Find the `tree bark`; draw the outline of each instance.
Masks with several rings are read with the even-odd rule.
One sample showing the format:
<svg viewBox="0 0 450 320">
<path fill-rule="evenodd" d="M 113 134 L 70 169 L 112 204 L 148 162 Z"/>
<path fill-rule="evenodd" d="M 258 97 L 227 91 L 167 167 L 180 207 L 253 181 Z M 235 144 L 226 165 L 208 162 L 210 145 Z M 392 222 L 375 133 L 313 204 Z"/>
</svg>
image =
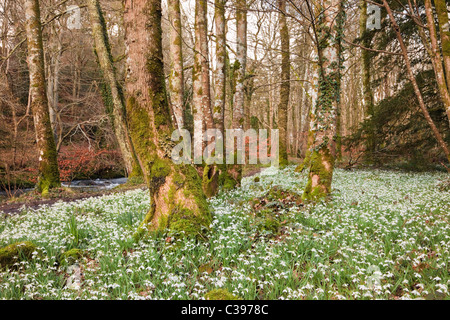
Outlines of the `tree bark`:
<svg viewBox="0 0 450 320">
<path fill-rule="evenodd" d="M 40 18 L 40 9 L 38 0 L 26 0 L 25 4 L 26 26 L 28 49 L 27 61 L 29 70 L 30 80 L 30 103 L 33 115 L 36 135 L 37 148 L 39 153 L 39 175 L 37 185 L 37 190 L 45 195 L 51 188 L 60 187 L 60 178 L 57 159 L 57 152 L 50 119 L 46 85 L 43 47 L 42 32 L 42 28 Z"/>
<path fill-rule="evenodd" d="M 194 127 L 194 160 L 201 156 L 205 145 L 203 139 L 205 130 L 214 128 L 214 124 L 211 107 L 209 70 L 209 60 L 207 36 L 207 4 L 206 0 L 196 0 L 195 7 L 195 46 L 194 55 L 193 78 L 193 105 Z"/>
<path fill-rule="evenodd" d="M 247 57 L 247 0 L 236 0 L 236 27 L 237 31 L 236 36 L 237 41 L 235 69 L 236 71 L 236 90 L 234 95 L 233 110 L 233 129 L 244 129 L 244 114 L 245 92 L 245 81 Z"/>
<path fill-rule="evenodd" d="M 95 50 L 104 81 L 105 88 L 104 88 L 103 97 L 105 105 L 111 109 L 112 126 L 123 158 L 127 173 L 130 177 L 140 175 L 142 175 L 141 169 L 137 160 L 130 137 L 127 125 L 125 106 L 125 100 L 122 89 L 117 79 L 116 70 L 113 61 L 110 44 L 103 13 L 98 0 L 87 0 L 88 11 L 91 24 Z"/>
<path fill-rule="evenodd" d="M 170 99 L 174 116 L 178 127 L 180 129 L 184 128 L 184 79 L 183 62 L 182 39 L 182 30 L 180 6 L 180 0 L 168 0 L 168 12 L 170 27 L 170 57 L 171 63 L 170 68 L 169 85 Z"/>
<path fill-rule="evenodd" d="M 215 0 L 215 14 L 216 46 L 216 59 L 215 82 L 215 101 L 213 113 L 216 128 L 224 132 L 224 117 L 226 97 L 226 53 L 226 31 L 225 8 L 227 0 Z"/>
<path fill-rule="evenodd" d="M 288 137 L 287 133 L 288 125 L 288 121 L 287 117 L 290 94 L 290 45 L 286 14 L 286 1 L 282 0 L 278 0 L 280 34 L 281 42 L 281 80 L 282 82 L 280 88 L 280 101 L 278 107 L 278 125 L 280 142 L 279 143 L 279 163 L 281 167 L 288 165 L 288 151 L 287 153 Z"/>
<path fill-rule="evenodd" d="M 329 1 L 321 1 L 319 6 L 316 7 L 319 18 L 316 25 L 317 35 L 316 49 L 319 57 L 318 66 L 319 75 L 318 82 L 318 94 L 316 103 L 312 107 L 311 122 L 309 134 L 313 142 L 310 148 L 309 170 L 308 181 L 303 196 L 304 199 L 311 200 L 317 200 L 327 196 L 331 191 L 331 186 L 336 154 L 336 146 L 337 128 L 336 124 L 337 116 L 337 110 L 340 93 L 340 81 L 339 58 L 338 46 L 334 45 L 336 42 L 342 30 L 338 30 L 339 25 L 336 22 L 341 9 L 340 0 L 333 0 Z"/>
<path fill-rule="evenodd" d="M 211 220 L 206 199 L 202 191 L 200 178 L 193 166 L 189 165 L 176 165 L 171 159 L 172 146 L 171 135 L 174 128 L 167 99 L 163 66 L 161 12 L 161 0 L 125 0 L 125 12 L 124 17 L 127 53 L 126 106 L 129 122 L 130 134 L 146 180 L 149 188 L 151 203 L 151 207 L 143 222 L 136 232 L 134 239 L 138 240 L 149 231 L 160 230 L 168 228 L 174 232 L 184 233 L 189 236 L 198 236 L 202 234 L 202 230 L 208 227 Z"/>
<path fill-rule="evenodd" d="M 443 59 L 446 75 L 447 87 L 450 87 L 450 20 L 448 14 L 446 2 L 445 0 L 434 0 L 436 12 L 438 17 L 439 29 L 440 36 L 441 40 Z"/>
<path fill-rule="evenodd" d="M 449 123 L 450 125 L 450 93 L 446 81 L 444 67 L 441 61 L 446 62 L 445 53 L 443 58 L 441 57 L 438 42 L 433 12 L 432 9 L 431 0 L 425 0 L 425 9 L 430 37 L 431 49 L 431 57 L 434 61 L 433 65 L 438 86 L 441 98 L 444 104 L 445 109 Z M 445 48 L 443 39 L 441 39 L 442 43 L 443 53 Z M 445 31 L 441 35 L 443 34 L 445 39 Z"/>
</svg>

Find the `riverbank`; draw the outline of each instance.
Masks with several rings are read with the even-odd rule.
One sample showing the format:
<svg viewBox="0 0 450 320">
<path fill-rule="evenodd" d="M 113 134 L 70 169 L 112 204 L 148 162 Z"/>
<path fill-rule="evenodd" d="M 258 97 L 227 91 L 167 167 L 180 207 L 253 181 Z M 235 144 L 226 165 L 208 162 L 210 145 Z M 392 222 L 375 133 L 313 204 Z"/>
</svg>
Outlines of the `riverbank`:
<svg viewBox="0 0 450 320">
<path fill-rule="evenodd" d="M 121 178 L 121 183 L 117 183 L 116 179 L 112 179 L 106 183 L 103 183 L 103 187 L 97 183 L 97 184 L 89 183 L 93 180 L 87 180 L 83 182 L 74 181 L 70 187 L 68 184 L 63 184 L 63 187 L 51 190 L 47 196 L 43 197 L 33 189 L 29 189 L 16 196 L 10 197 L 4 196 L 0 198 L 0 216 L 11 216 L 19 213 L 26 208 L 36 210 L 45 205 L 49 206 L 58 202 L 73 202 L 73 201 L 113 194 L 141 188 L 146 188 L 146 184 L 141 181 L 135 182 L 127 182 L 126 178 Z"/>
</svg>

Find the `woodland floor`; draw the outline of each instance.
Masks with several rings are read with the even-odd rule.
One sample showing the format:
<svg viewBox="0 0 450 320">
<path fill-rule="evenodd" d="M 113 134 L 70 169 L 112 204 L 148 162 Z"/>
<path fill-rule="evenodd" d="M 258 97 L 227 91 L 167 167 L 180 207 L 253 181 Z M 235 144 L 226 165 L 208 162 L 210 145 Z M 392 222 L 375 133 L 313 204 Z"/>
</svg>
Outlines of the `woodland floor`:
<svg viewBox="0 0 450 320">
<path fill-rule="evenodd" d="M 333 182 L 333 194 L 327 202 L 303 203 L 300 197 L 307 181 L 307 175 L 294 172 L 295 166 L 282 170 L 268 168 L 244 179 L 241 187 L 219 195 L 209 201 L 214 217 L 206 238 L 200 240 L 189 240 L 175 234 L 152 235 L 137 243 L 132 242 L 132 235 L 148 210 L 149 196 L 146 190 L 138 189 L 81 199 L 65 199 L 38 207 L 20 208 L 21 213 L 0 218 L 0 247 L 19 241 L 31 241 L 39 247 L 31 259 L 22 261 L 8 270 L 0 271 L 0 299 L 202 299 L 207 292 L 220 287 L 243 299 L 449 299 L 450 269 L 450 191 L 447 172 L 412 173 L 380 170 L 336 170 Z M 80 286 L 74 287 L 68 283 L 74 270 L 61 262 L 62 253 L 74 248 L 82 250 L 83 255 L 75 265 L 81 270 Z"/>
</svg>

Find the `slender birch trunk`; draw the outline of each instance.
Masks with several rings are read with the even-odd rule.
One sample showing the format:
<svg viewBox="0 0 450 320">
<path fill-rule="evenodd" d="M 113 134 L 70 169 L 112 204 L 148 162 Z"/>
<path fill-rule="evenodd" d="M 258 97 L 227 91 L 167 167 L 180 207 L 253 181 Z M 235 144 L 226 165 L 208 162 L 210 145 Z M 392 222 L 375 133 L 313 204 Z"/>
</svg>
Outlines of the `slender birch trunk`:
<svg viewBox="0 0 450 320">
<path fill-rule="evenodd" d="M 45 196 L 51 188 L 60 187 L 60 178 L 57 159 L 57 152 L 50 119 L 46 85 L 41 20 L 40 22 L 40 9 L 38 0 L 25 0 L 26 31 L 28 47 L 28 53 L 27 60 L 30 78 L 30 91 L 29 98 L 34 120 L 36 136 L 37 147 L 39 155 L 39 175 L 37 185 L 37 190 Z"/>
<path fill-rule="evenodd" d="M 130 134 L 146 180 L 149 188 L 151 203 L 151 207 L 143 222 L 134 235 L 135 240 L 140 239 L 147 231 L 162 230 L 167 228 L 175 232 L 183 232 L 189 236 L 200 236 L 203 229 L 208 227 L 211 220 L 206 199 L 202 191 L 201 181 L 194 167 L 190 165 L 176 165 L 171 158 L 172 147 L 171 135 L 174 129 L 167 99 L 163 66 L 162 37 L 162 30 L 161 21 L 162 17 L 161 0 L 125 0 L 125 9 L 124 20 L 127 55 L 126 106 L 129 122 Z"/>
</svg>

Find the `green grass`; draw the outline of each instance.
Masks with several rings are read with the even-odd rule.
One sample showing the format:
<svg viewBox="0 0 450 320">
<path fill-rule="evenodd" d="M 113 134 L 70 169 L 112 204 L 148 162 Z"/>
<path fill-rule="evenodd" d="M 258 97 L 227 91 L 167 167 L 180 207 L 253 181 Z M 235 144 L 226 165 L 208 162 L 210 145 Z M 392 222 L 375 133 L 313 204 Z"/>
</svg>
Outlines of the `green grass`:
<svg viewBox="0 0 450 320">
<path fill-rule="evenodd" d="M 301 194 L 306 184 L 306 174 L 296 174 L 292 166 L 280 171 L 270 168 L 258 175 L 261 181 L 255 182 L 255 177 L 244 178 L 242 187 L 219 195 L 209 201 L 215 215 L 207 241 L 198 242 L 167 234 L 145 239 L 136 244 L 129 240 L 150 206 L 147 191 L 136 190 L 68 203 L 59 203 L 35 211 L 29 210 L 20 215 L 0 220 L 0 247 L 19 241 L 31 241 L 38 246 L 38 252 L 28 261 L 22 261 L 10 270 L 0 272 L 0 299 L 202 299 L 207 292 L 216 289 L 226 289 L 235 296 L 246 299 L 449 299 L 450 193 L 445 189 L 439 188 L 439 181 L 449 177 L 444 173 L 414 173 L 366 170 L 352 171 L 336 170 L 333 183 L 333 194 L 329 203 L 305 204 L 269 199 L 267 194 L 275 186 L 286 195 Z M 58 264 L 58 256 L 72 248 L 82 249 L 86 254 L 79 262 L 83 272 L 82 285 L 78 291 L 66 287 L 67 266 Z"/>
</svg>

